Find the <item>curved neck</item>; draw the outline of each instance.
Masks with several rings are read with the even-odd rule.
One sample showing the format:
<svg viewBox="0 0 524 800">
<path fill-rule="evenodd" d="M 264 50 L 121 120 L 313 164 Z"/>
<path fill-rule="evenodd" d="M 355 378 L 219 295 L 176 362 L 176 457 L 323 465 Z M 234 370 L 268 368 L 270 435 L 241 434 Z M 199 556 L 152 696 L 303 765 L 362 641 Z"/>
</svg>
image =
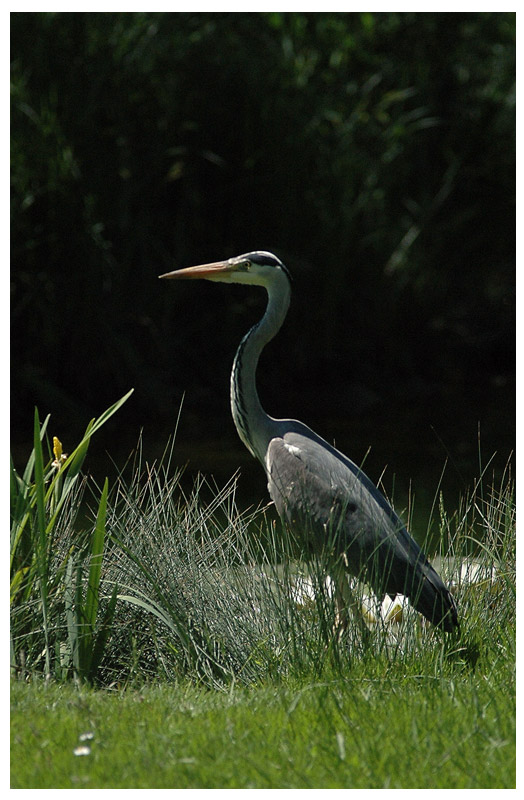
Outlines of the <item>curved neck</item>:
<svg viewBox="0 0 524 800">
<path fill-rule="evenodd" d="M 268 294 L 268 302 L 266 311 L 260 322 L 253 326 L 242 340 L 236 353 L 231 374 L 231 406 L 234 422 L 240 437 L 251 453 L 263 463 L 269 441 L 275 435 L 275 421 L 265 413 L 261 405 L 256 387 L 256 369 L 260 355 L 265 345 L 276 335 L 284 320 L 290 303 L 290 287 L 288 279 L 284 272 L 275 272 L 275 276 L 266 287 Z"/>
</svg>

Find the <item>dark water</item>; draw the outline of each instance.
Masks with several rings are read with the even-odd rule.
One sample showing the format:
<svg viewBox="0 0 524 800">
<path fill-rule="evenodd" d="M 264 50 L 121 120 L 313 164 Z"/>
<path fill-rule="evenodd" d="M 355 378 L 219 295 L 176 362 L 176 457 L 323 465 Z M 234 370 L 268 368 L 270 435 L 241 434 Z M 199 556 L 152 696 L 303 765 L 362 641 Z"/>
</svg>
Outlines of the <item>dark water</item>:
<svg viewBox="0 0 524 800">
<path fill-rule="evenodd" d="M 380 488 L 420 542 L 429 538 L 431 548 L 438 549 L 439 506 L 442 495 L 444 508 L 450 517 L 457 509 L 461 499 L 470 493 L 481 471 L 490 462 L 483 480 L 485 489 L 493 482 L 498 484 L 507 466 L 512 444 L 510 433 L 497 452 L 488 435 L 484 438 L 476 423 L 460 428 L 461 436 L 452 436 L 452 426 L 448 425 L 445 437 L 431 427 L 418 428 L 410 421 L 388 427 L 388 419 L 380 425 L 373 421 L 361 424 L 358 433 L 341 420 L 310 425 L 359 465 Z M 205 475 L 210 484 L 222 488 L 236 475 L 236 505 L 241 511 L 266 505 L 270 501 L 264 470 L 238 439 L 230 419 L 222 432 L 209 439 L 197 434 L 193 426 L 181 420 L 171 457 L 171 470 L 184 469 L 181 486 L 185 492 L 190 492 L 198 475 Z M 107 451 L 112 456 L 104 455 L 93 443 L 87 465 L 94 476 L 116 475 L 116 465 L 120 469 L 136 445 L 130 442 L 127 451 L 115 454 L 113 442 L 107 442 Z M 150 464 L 161 459 L 169 438 L 168 434 L 151 442 L 145 430 L 142 443 L 142 458 Z M 211 500 L 214 490 L 203 488 L 202 493 L 204 502 Z"/>
<path fill-rule="evenodd" d="M 341 419 L 301 417 L 305 422 L 359 465 L 388 498 L 420 543 L 426 540 L 429 531 L 430 546 L 437 550 L 440 492 L 448 516 L 456 511 L 462 498 L 470 493 L 482 470 L 487 466 L 482 485 L 499 484 L 513 449 L 514 435 L 514 419 L 499 414 L 496 408 L 483 410 L 481 423 L 464 407 L 452 413 L 449 408 L 429 414 L 426 409 L 396 409 L 383 407 L 380 414 Z M 185 492 L 190 492 L 198 475 L 203 475 L 221 489 L 236 473 L 236 505 L 241 511 L 266 505 L 269 501 L 264 471 L 239 440 L 227 408 L 222 409 L 221 425 L 215 418 L 203 419 L 187 403 L 181 415 L 171 456 L 171 471 L 184 468 L 181 486 Z M 129 461 L 125 474 L 129 481 L 133 456 L 137 449 L 140 422 L 122 425 L 122 416 L 117 415 L 92 440 L 84 468 L 101 484 L 106 474 L 112 481 Z M 151 464 L 160 461 L 172 434 L 169 430 L 159 433 L 157 426 L 145 426 L 142 437 L 142 461 Z M 26 443 L 14 447 L 15 465 L 22 471 L 32 446 Z M 65 452 L 70 452 L 75 440 L 67 442 L 67 432 L 49 430 L 50 436 L 59 434 L 63 441 Z M 213 491 L 203 489 L 203 501 L 211 501 Z"/>
</svg>

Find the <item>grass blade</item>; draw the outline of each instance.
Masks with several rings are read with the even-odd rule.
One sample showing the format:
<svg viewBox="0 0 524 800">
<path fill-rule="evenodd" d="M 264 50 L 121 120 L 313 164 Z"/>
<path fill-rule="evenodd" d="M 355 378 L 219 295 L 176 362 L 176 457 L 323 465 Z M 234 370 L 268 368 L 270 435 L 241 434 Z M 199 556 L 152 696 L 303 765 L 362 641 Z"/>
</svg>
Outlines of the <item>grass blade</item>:
<svg viewBox="0 0 524 800">
<path fill-rule="evenodd" d="M 38 577 L 42 607 L 42 618 L 45 646 L 45 672 L 46 676 L 50 674 L 50 662 L 48 616 L 48 570 L 47 547 L 45 516 L 45 495 L 44 466 L 40 424 L 38 411 L 35 407 L 34 426 L 34 470 L 36 501 L 36 535 L 34 539 Z"/>
<path fill-rule="evenodd" d="M 92 541 L 91 552 L 91 560 L 88 580 L 87 593 L 84 618 L 91 632 L 94 630 L 99 600 L 100 579 L 104 548 L 105 531 L 107 508 L 108 484 L 108 479 L 106 478 L 104 484 L 98 509 L 96 523 Z"/>
</svg>

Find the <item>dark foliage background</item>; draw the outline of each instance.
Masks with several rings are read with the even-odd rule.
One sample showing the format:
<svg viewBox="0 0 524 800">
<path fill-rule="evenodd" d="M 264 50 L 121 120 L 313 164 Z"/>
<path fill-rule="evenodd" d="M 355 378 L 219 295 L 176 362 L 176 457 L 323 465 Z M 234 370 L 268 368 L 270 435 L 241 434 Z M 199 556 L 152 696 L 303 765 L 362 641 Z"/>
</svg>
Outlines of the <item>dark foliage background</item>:
<svg viewBox="0 0 524 800">
<path fill-rule="evenodd" d="M 260 363 L 260 393 L 269 414 L 302 418 L 359 462 L 372 444 L 367 469 L 376 480 L 385 462 L 432 493 L 447 455 L 455 483 L 471 480 L 477 459 L 477 429 L 487 456 L 497 449 L 503 467 L 514 438 L 515 15 L 510 13 L 12 13 L 12 416 L 15 453 L 30 440 L 33 405 L 53 417 L 53 432 L 72 444 L 90 419 L 133 386 L 137 390 L 102 442 L 116 460 L 135 444 L 141 426 L 153 452 L 173 429 L 183 393 L 178 456 L 196 468 L 231 471 L 240 463 L 255 471 L 263 493 L 263 476 L 237 440 L 229 414 L 228 373 L 238 340 L 264 309 L 263 292 L 209 284 L 167 285 L 156 280 L 161 272 L 254 249 L 275 250 L 295 275 L 294 297 L 287 323 Z"/>
</svg>

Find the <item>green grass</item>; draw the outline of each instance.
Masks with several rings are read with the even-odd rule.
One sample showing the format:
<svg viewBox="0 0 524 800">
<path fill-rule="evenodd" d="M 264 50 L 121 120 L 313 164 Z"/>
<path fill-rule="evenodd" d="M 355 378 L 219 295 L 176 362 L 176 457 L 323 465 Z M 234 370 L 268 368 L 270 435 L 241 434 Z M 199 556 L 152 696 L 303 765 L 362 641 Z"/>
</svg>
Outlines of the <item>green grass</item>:
<svg viewBox="0 0 524 800">
<path fill-rule="evenodd" d="M 421 676 L 413 663 L 396 668 L 377 662 L 359 664 L 348 677 L 335 676 L 321 681 L 304 680 L 286 685 L 271 684 L 252 688 L 233 686 L 226 692 L 194 687 L 187 682 L 172 686 L 162 685 L 114 693 L 71 686 L 14 683 L 12 689 L 12 788 L 512 788 L 515 784 L 514 684 L 512 671 L 498 673 L 495 685 L 482 674 Z M 81 733 L 93 733 L 89 755 L 74 756 Z"/>
<path fill-rule="evenodd" d="M 424 624 L 411 608 L 395 623 L 377 616 L 365 638 L 359 625 L 351 625 L 342 637 L 333 636 L 336 607 L 326 584 L 323 559 L 305 564 L 290 537 L 260 510 L 241 514 L 235 506 L 235 481 L 220 489 L 199 479 L 189 496 L 182 491 L 179 473 L 171 467 L 172 447 L 158 464 L 143 463 L 140 446 L 129 479 L 120 478 L 112 487 L 83 482 L 93 514 L 80 516 L 79 466 L 92 433 L 121 402 L 101 416 L 69 458 L 44 454 L 45 430 L 35 415 L 34 451 L 22 476 L 13 472 L 11 564 L 12 788 L 512 788 L 515 781 L 515 507 L 509 471 L 497 483 L 485 470 L 454 516 L 445 514 L 442 501 L 430 523 L 443 545 L 436 565 L 456 596 L 461 624 L 460 634 L 447 635 Z M 91 748 L 87 755 L 74 755 L 78 746 Z M 85 732 L 94 736 L 83 744 L 78 737 Z"/>
</svg>

